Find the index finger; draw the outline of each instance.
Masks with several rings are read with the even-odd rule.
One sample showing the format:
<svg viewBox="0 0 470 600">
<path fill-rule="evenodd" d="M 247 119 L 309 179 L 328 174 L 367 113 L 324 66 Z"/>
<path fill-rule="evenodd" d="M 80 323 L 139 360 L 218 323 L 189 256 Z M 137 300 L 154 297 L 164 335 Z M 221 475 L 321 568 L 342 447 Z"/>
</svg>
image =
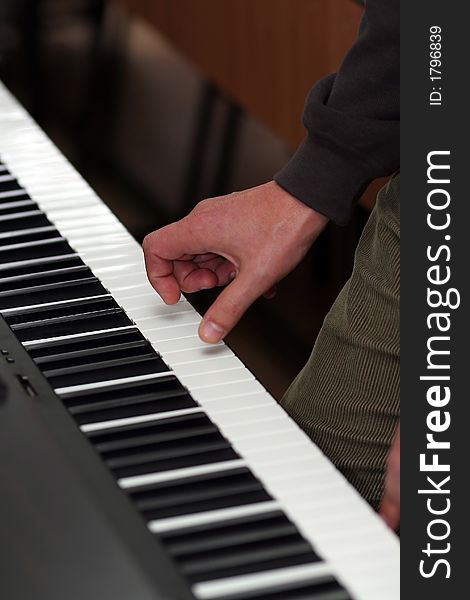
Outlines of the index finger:
<svg viewBox="0 0 470 600">
<path fill-rule="evenodd" d="M 173 261 L 164 259 L 157 256 L 151 255 L 144 250 L 145 265 L 149 281 L 154 289 L 161 297 L 166 304 L 174 304 L 178 302 L 180 298 L 181 292 L 179 285 L 173 273 Z"/>
<path fill-rule="evenodd" d="M 152 286 L 167 304 L 173 304 L 178 302 L 182 291 L 174 274 L 174 260 L 191 260 L 195 254 L 205 253 L 205 248 L 199 242 L 195 233 L 188 224 L 186 218 L 155 231 L 145 237 L 143 244 L 145 263 L 148 278 Z"/>
</svg>

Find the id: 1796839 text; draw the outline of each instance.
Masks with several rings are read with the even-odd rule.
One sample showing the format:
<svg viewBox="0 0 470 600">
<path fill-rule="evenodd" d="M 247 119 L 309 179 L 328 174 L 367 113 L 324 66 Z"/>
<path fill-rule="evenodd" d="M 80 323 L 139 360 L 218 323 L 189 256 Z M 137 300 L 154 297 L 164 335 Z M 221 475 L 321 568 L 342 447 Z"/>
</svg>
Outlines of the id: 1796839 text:
<svg viewBox="0 0 470 600">
<path fill-rule="evenodd" d="M 431 84 L 431 88 L 429 96 L 429 106 L 442 106 L 442 88 L 441 84 L 442 76 L 442 30 L 440 26 L 434 25 L 429 28 L 429 77 Z"/>
</svg>

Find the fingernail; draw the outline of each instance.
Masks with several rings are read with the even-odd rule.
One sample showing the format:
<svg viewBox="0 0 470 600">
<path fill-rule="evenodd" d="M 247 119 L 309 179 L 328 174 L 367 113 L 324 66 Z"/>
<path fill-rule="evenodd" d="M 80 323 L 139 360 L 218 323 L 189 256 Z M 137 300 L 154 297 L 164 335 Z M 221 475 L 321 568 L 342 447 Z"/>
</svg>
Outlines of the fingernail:
<svg viewBox="0 0 470 600">
<path fill-rule="evenodd" d="M 202 340 L 209 343 L 216 343 L 220 341 L 224 336 L 226 332 L 222 327 L 212 321 L 206 321 L 208 322 L 203 322 L 200 328 L 199 333 Z"/>
</svg>

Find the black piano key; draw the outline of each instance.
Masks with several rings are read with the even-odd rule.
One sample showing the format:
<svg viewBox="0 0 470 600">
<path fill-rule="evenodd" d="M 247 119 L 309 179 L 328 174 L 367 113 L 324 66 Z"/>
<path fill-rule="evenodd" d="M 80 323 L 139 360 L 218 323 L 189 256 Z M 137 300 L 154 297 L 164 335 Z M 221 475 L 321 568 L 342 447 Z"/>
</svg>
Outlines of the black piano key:
<svg viewBox="0 0 470 600">
<path fill-rule="evenodd" d="M 26 306 L 56 302 L 78 298 L 82 298 L 101 295 L 108 293 L 99 280 L 95 277 L 88 277 L 81 279 L 74 279 L 67 281 L 47 284 L 0 292 L 0 309 L 15 308 Z"/>
<path fill-rule="evenodd" d="M 140 340 L 89 349 L 90 348 L 66 352 L 67 353 L 60 352 L 56 354 L 51 354 L 37 358 L 35 362 L 43 372 L 47 370 L 68 368 L 83 365 L 94 365 L 109 360 L 123 358 L 131 358 L 155 354 L 155 352 L 149 342 L 144 339 Z"/>
<path fill-rule="evenodd" d="M 67 256 L 63 256 L 51 258 L 44 258 L 37 260 L 33 260 L 27 263 L 20 265 L 8 264 L 4 265 L 0 263 L 0 283 L 5 280 L 15 277 L 19 277 L 32 275 L 63 268 L 74 267 L 78 266 L 85 267 L 86 265 L 78 255 L 69 255 Z"/>
<path fill-rule="evenodd" d="M 40 322 L 23 323 L 18 325 L 11 325 L 12 329 L 20 341 L 25 341 L 43 339 L 83 333 L 118 327 L 128 326 L 132 324 L 128 317 L 122 309 L 108 309 L 105 310 L 76 315 L 69 317 L 61 317 L 50 319 Z"/>
<path fill-rule="evenodd" d="M 26 194 L 27 195 L 24 189 L 22 188 L 19 188 L 11 190 L 0 191 L 0 201 L 5 200 L 9 200 L 16 197 L 21 197 Z"/>
<path fill-rule="evenodd" d="M 46 357 L 60 354 L 65 355 L 71 352 L 79 352 L 124 343 L 138 342 L 145 341 L 145 339 L 138 328 L 120 331 L 111 331 L 103 333 L 90 333 L 89 335 L 74 339 L 60 340 L 42 343 L 37 346 L 33 344 L 28 347 L 28 352 L 33 358 Z"/>
<path fill-rule="evenodd" d="M 75 266 L 43 271 L 44 272 L 26 274 L 0 278 L 0 292 L 7 291 L 17 290 L 46 284 L 64 282 L 68 281 L 93 277 L 91 270 L 84 265 L 82 266 Z"/>
<path fill-rule="evenodd" d="M 153 445 L 149 447 L 140 447 L 125 451 L 110 453 L 102 455 L 108 467 L 117 478 L 128 477 L 150 473 L 181 469 L 239 458 L 225 438 L 219 432 L 205 435 L 199 435 Z"/>
<path fill-rule="evenodd" d="M 198 405 L 185 390 L 180 391 L 167 392 L 164 398 L 153 397 L 125 399 L 115 400 L 69 407 L 70 411 L 80 425 L 89 423 L 133 417 L 145 414 L 156 414 L 162 412 L 169 412 L 189 408 L 196 408 Z"/>
<path fill-rule="evenodd" d="M 145 519 L 149 521 L 210 511 L 250 505 L 270 500 L 271 498 L 263 488 L 250 490 L 247 485 L 247 489 L 238 493 L 228 491 L 226 494 L 221 493 L 206 497 L 201 493 L 201 498 L 198 499 L 196 494 L 193 503 L 175 503 L 171 505 L 145 509 L 141 511 Z"/>
<path fill-rule="evenodd" d="M 219 432 L 216 426 L 205 414 L 196 413 L 147 422 L 111 428 L 105 430 L 90 432 L 88 436 L 99 453 L 109 455 L 114 452 L 119 452 L 161 443 Z"/>
<path fill-rule="evenodd" d="M 164 412 L 181 408 L 193 408 L 199 405 L 189 396 L 186 389 L 173 374 L 169 373 L 168 375 L 151 381 L 144 381 L 128 383 L 109 387 L 69 393 L 60 397 L 72 413 L 77 415 L 95 410 L 100 411 L 125 408 L 127 406 L 140 405 L 144 406 L 151 405 L 144 411 L 150 414 L 154 412 Z"/>
<path fill-rule="evenodd" d="M 161 358 L 153 353 L 144 356 L 132 358 L 121 358 L 113 360 L 105 361 L 92 365 L 89 364 L 50 370 L 43 372 L 51 385 L 56 388 L 107 381 L 121 378 L 160 373 L 170 370 Z"/>
<path fill-rule="evenodd" d="M 0 247 L 0 263 L 14 262 L 45 257 L 52 257 L 56 255 L 74 254 L 73 250 L 65 239 L 61 238 L 57 238 L 49 241 L 44 240 L 14 247 Z"/>
<path fill-rule="evenodd" d="M 297 533 L 296 526 L 280 511 L 272 511 L 267 513 L 251 515 L 222 522 L 205 524 L 194 527 L 188 527 L 182 530 L 166 532 L 158 535 L 171 555 L 193 554 L 198 552 L 239 545 L 261 540 L 268 540 Z"/>
<path fill-rule="evenodd" d="M 0 214 L 0 231 L 1 233 L 37 227 L 51 226 L 51 223 L 43 212 L 39 210 L 31 210 L 26 212 L 19 212 L 12 214 Z"/>
<path fill-rule="evenodd" d="M 209 474 L 140 487 L 130 493 L 131 500 L 147 521 L 188 514 L 256 503 L 271 500 L 271 496 L 265 491 L 262 485 L 247 468 L 243 468 L 225 471 L 221 473 Z"/>
<path fill-rule="evenodd" d="M 23 199 L 13 198 L 8 202 L 4 202 L 0 204 L 0 216 L 7 215 L 15 214 L 28 213 L 34 210 L 39 210 L 38 206 L 33 200 L 29 199 Z"/>
<path fill-rule="evenodd" d="M 59 237 L 61 237 L 60 233 L 55 229 L 51 227 L 47 227 L 43 228 L 38 228 L 26 230 L 17 233 L 13 235 L 9 235 L 4 237 L 0 237 L 0 247 L 5 246 L 48 239 Z"/>
<path fill-rule="evenodd" d="M 238 458 L 238 456 L 227 441 L 220 433 L 215 425 L 204 414 L 193 414 L 183 416 L 167 418 L 156 421 L 88 433 L 89 438 L 108 466 L 117 477 L 126 477 L 140 474 L 177 469 Z"/>
<path fill-rule="evenodd" d="M 304 564 L 308 564 L 320 561 L 319 557 L 315 554 L 310 545 L 299 533 L 279 538 L 275 540 L 261 540 L 233 547 L 219 548 L 215 550 L 173 557 L 181 571 L 192 583 L 234 576 Z"/>
<path fill-rule="evenodd" d="M 62 399 L 79 424 L 96 422 L 142 415 L 173 411 L 188 408 L 194 408 L 198 406 L 174 375 L 169 375 L 165 377 L 161 377 L 151 382 L 147 381 L 129 384 L 113 391 L 100 389 L 77 393 Z"/>
<path fill-rule="evenodd" d="M 14 176 L 4 172 L 6 171 L 0 171 L 0 192 L 3 192 L 13 190 L 18 190 L 22 189 L 22 188 Z"/>
<path fill-rule="evenodd" d="M 251 590 L 246 592 L 230 594 L 212 600 L 354 600 L 348 592 L 333 576 L 325 575 L 308 581 L 304 581 L 278 585 L 268 591 Z"/>
<path fill-rule="evenodd" d="M 109 464 L 109 460 L 104 460 L 116 478 L 130 477 L 138 475 L 182 469 L 203 465 L 228 461 L 240 458 L 238 454 L 234 451 L 229 442 L 220 434 L 212 434 L 204 437 L 200 436 L 194 440 L 190 439 L 182 440 L 177 443 L 173 442 L 168 442 L 157 450 L 145 452 L 142 448 L 138 454 L 136 450 L 123 466 Z"/>
<path fill-rule="evenodd" d="M 112 297 L 107 295 L 75 300 L 66 300 L 62 301 L 58 304 L 49 304 L 44 306 L 26 307 L 20 307 L 12 312 L 6 314 L 5 318 L 9 325 L 16 325 L 24 323 L 42 322 L 48 319 L 86 314 L 107 309 L 119 309 L 120 307 Z"/>
<path fill-rule="evenodd" d="M 154 380 L 148 380 L 129 382 L 114 383 L 97 388 L 78 391 L 71 391 L 60 394 L 62 401 L 68 406 L 73 405 L 76 403 L 80 404 L 86 402 L 92 402 L 96 400 L 109 400 L 128 396 L 135 397 L 142 393 L 148 393 L 164 382 L 171 384 L 176 378 L 172 372 L 167 375 L 161 376 Z"/>
</svg>

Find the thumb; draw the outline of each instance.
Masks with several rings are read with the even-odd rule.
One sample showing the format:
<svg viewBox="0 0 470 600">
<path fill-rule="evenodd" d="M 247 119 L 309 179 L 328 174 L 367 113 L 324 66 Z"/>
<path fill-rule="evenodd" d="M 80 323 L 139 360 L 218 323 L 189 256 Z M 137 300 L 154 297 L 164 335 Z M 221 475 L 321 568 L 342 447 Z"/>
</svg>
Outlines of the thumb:
<svg viewBox="0 0 470 600">
<path fill-rule="evenodd" d="M 199 335 L 202 340 L 209 343 L 217 343 L 226 336 L 237 323 L 248 308 L 264 291 L 260 286 L 255 284 L 252 277 L 240 273 L 221 293 L 206 313 L 199 327 Z"/>
</svg>

